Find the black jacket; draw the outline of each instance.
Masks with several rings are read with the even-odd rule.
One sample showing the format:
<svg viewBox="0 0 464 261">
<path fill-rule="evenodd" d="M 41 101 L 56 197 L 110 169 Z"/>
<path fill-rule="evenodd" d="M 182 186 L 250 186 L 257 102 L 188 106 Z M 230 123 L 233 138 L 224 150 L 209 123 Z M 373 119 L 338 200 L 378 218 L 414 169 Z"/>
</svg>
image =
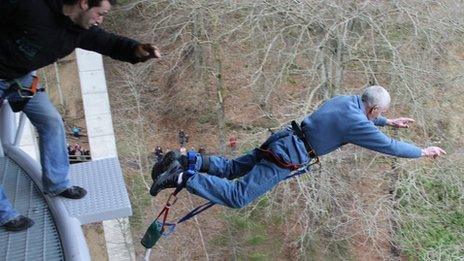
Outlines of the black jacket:
<svg viewBox="0 0 464 261">
<path fill-rule="evenodd" d="M 70 54 L 76 47 L 97 52 L 118 60 L 136 63 L 140 61 L 134 54 L 135 48 L 139 44 L 137 41 L 110 33 L 96 26 L 86 30 L 73 23 L 70 19 L 62 14 L 62 0 L 0 0 L 0 79 L 10 80 L 21 76 L 52 63 L 58 59 Z"/>
</svg>

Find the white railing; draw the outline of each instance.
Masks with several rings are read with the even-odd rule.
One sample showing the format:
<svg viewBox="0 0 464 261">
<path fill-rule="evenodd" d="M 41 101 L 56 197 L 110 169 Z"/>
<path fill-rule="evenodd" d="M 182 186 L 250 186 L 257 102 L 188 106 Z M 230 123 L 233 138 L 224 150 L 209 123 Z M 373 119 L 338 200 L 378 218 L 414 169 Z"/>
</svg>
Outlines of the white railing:
<svg viewBox="0 0 464 261">
<path fill-rule="evenodd" d="M 15 138 L 13 144 L 13 146 L 17 146 L 16 147 L 20 145 L 20 143 L 24 129 L 24 127 L 26 123 L 26 118 L 25 114 L 21 112 L 19 115 L 19 122 L 16 131 Z"/>
<path fill-rule="evenodd" d="M 4 157 L 5 156 L 2 143 L 2 137 L 1 137 L 3 122 L 0 120 L 0 157 Z M 1 99 L 0 100 L 0 118 L 1 118 L 2 117 L 2 113 L 1 108 L 4 106 L 2 105 L 8 101 Z"/>
<path fill-rule="evenodd" d="M 23 135 L 26 118 L 23 113 L 14 113 L 5 100 L 0 109 L 0 156 L 6 155 L 25 171 L 37 186 L 41 189 L 41 169 L 40 164 L 19 147 Z M 57 197 L 52 197 L 43 194 L 55 222 L 56 227 L 60 236 L 61 243 L 65 260 L 91 260 L 90 255 L 80 223 L 76 218 L 69 216 L 63 201 Z M 19 122 L 15 121 L 19 114 Z"/>
</svg>

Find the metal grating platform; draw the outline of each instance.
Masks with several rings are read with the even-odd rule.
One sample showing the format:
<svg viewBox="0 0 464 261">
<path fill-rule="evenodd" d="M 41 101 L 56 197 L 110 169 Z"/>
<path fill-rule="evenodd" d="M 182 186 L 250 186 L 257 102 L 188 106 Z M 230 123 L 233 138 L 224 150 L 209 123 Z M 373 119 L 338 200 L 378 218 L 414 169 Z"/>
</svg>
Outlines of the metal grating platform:
<svg viewBox="0 0 464 261">
<path fill-rule="evenodd" d="M 27 216 L 35 221 L 35 225 L 23 232 L 8 232 L 0 228 L 0 260 L 64 260 L 61 245 L 57 230 L 43 196 L 39 191 L 37 187 L 20 167 L 7 157 L 0 157 L 0 182 L 14 207 L 19 213 Z"/>
<path fill-rule="evenodd" d="M 70 216 L 76 217 L 82 224 L 85 224 L 125 217 L 132 215 L 132 211 L 130 203 L 119 162 L 117 158 L 110 158 L 95 161 L 71 165 L 70 176 L 73 185 L 81 186 L 87 190 L 88 194 L 83 199 L 77 200 L 63 199 Z"/>
</svg>

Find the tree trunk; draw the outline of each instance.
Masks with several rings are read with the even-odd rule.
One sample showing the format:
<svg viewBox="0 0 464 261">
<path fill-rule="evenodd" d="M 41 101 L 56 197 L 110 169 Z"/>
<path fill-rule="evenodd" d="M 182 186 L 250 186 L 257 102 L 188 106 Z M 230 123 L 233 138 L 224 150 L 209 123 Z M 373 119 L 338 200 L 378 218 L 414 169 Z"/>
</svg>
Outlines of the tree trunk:
<svg viewBox="0 0 464 261">
<path fill-rule="evenodd" d="M 220 42 L 220 38 L 215 38 L 212 43 L 213 55 L 214 59 L 215 69 L 214 73 L 216 80 L 217 106 L 218 128 L 219 148 L 220 154 L 225 154 L 226 150 L 225 146 L 226 142 L 225 118 L 224 97 L 224 85 L 222 77 L 222 59 Z M 215 35 L 221 35 L 217 33 L 219 28 L 219 17 L 215 14 L 213 20 L 213 24 L 214 30 L 217 34 Z"/>
</svg>

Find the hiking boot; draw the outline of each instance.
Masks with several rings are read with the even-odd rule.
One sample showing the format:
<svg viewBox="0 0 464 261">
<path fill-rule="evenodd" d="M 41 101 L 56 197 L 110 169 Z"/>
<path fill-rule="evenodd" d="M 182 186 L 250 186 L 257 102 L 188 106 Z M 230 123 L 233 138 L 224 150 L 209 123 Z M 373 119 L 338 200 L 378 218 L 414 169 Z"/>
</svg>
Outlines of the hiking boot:
<svg viewBox="0 0 464 261">
<path fill-rule="evenodd" d="M 155 184 L 158 177 L 169 169 L 173 163 L 177 161 L 177 163 L 181 166 L 183 170 L 187 170 L 189 164 L 187 155 L 183 155 L 178 151 L 168 151 L 165 155 L 160 162 L 155 163 L 152 169 L 151 176 Z M 201 172 L 209 172 L 209 157 L 207 156 L 201 155 L 195 152 L 194 151 L 196 157 L 202 157 L 202 164 L 199 170 Z M 191 151 L 187 153 L 192 153 Z"/>
<path fill-rule="evenodd" d="M 173 164 L 180 164 L 180 165 L 185 171 L 188 167 L 188 160 L 186 155 L 182 155 L 179 151 L 168 151 L 163 157 L 160 162 L 155 163 L 152 169 L 151 175 L 153 182 L 156 182 L 157 178 L 163 173 L 167 171 L 169 169 L 173 167 Z"/>
<path fill-rule="evenodd" d="M 15 231 L 15 232 L 24 230 L 30 227 L 34 224 L 34 221 L 29 218 L 22 215 L 19 215 L 19 216 L 11 220 L 3 225 L 4 229 L 8 231 Z"/>
<path fill-rule="evenodd" d="M 76 186 L 72 186 L 59 193 L 58 196 L 60 196 L 71 199 L 80 199 L 84 197 L 87 193 L 87 191 L 83 188 Z"/>
<path fill-rule="evenodd" d="M 160 191 L 169 188 L 181 188 L 185 187 L 185 184 L 189 176 L 184 175 L 184 170 L 176 159 L 171 165 L 168 170 L 159 175 L 152 185 L 150 189 L 150 194 L 155 197 Z"/>
</svg>

